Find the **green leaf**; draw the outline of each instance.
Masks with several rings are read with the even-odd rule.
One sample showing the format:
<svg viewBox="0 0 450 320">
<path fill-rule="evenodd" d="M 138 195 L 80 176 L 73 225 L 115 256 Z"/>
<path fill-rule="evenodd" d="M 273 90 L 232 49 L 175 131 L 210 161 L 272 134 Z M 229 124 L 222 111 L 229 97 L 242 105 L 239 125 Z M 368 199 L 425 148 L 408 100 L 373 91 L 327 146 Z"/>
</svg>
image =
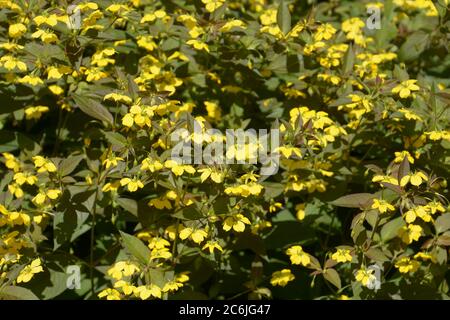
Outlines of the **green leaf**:
<svg viewBox="0 0 450 320">
<path fill-rule="evenodd" d="M 59 165 L 59 172 L 62 177 L 66 176 L 72 173 L 73 172 L 84 157 L 84 155 L 77 155 L 75 156 L 70 156 L 62 161 Z"/>
<path fill-rule="evenodd" d="M 18 149 L 18 145 L 16 137 L 16 135 L 12 132 L 1 130 L 0 133 L 0 152 L 10 152 Z"/>
<path fill-rule="evenodd" d="M 63 212 L 59 212 L 55 213 L 53 222 L 54 236 L 54 250 L 58 249 L 62 245 L 68 242 L 71 242 L 90 229 L 90 225 L 85 223 L 89 217 L 89 213 L 77 210 L 70 210 L 70 209 Z"/>
<path fill-rule="evenodd" d="M 121 207 L 132 214 L 137 217 L 138 215 L 138 203 L 136 200 L 127 198 L 118 198 L 116 201 Z"/>
<path fill-rule="evenodd" d="M 18 100 L 18 95 L 22 96 L 24 94 L 17 92 L 19 87 L 12 86 L 4 87 L 3 84 L 1 89 L 0 87 L 0 102 L 1 106 L 0 111 L 0 115 L 2 114 L 6 114 L 11 113 L 17 110 L 19 110 L 25 107 L 25 102 L 21 101 Z"/>
<path fill-rule="evenodd" d="M 298 221 L 296 217 L 288 210 L 283 210 L 279 212 L 272 218 L 273 223 L 274 222 L 293 221 Z"/>
<path fill-rule="evenodd" d="M 39 144 L 25 135 L 20 132 L 13 132 L 5 130 L 0 130 L 0 152 L 9 152 L 14 151 L 18 149 L 24 150 L 30 153 L 30 155 L 35 155 L 41 152 L 42 148 Z"/>
<path fill-rule="evenodd" d="M 122 148 L 127 146 L 127 140 L 124 136 L 117 132 L 111 132 L 104 132 L 104 134 L 106 138 L 113 146 L 122 147 Z"/>
<path fill-rule="evenodd" d="M 42 299 L 48 300 L 53 298 L 63 293 L 67 288 L 67 283 L 66 283 L 68 275 L 64 272 L 59 270 L 49 269 L 45 272 L 49 275 L 45 282 L 42 281 L 43 286 L 40 291 L 36 291 Z M 37 279 L 40 281 L 42 280 Z M 42 275 L 39 276 L 42 277 Z"/>
<path fill-rule="evenodd" d="M 70 199 L 70 193 L 65 191 L 59 201 L 53 221 L 54 247 L 54 251 L 62 245 L 73 241 L 90 229 L 91 225 L 87 223 L 92 208 L 92 204 L 94 197 L 94 190 L 85 190 L 85 189 L 80 192 L 72 191 L 70 192 L 74 194 Z"/>
<path fill-rule="evenodd" d="M 390 240 L 394 238 L 398 235 L 399 230 L 406 224 L 402 217 L 398 217 L 383 225 L 383 226 L 380 233 L 382 241 L 386 241 Z"/>
<path fill-rule="evenodd" d="M 436 241 L 436 244 L 442 246 L 450 246 L 450 233 L 448 232 L 446 232 L 438 237 Z"/>
<path fill-rule="evenodd" d="M 350 44 L 346 53 L 344 57 L 344 61 L 342 69 L 344 74 L 350 74 L 353 70 L 353 68 L 355 60 L 355 53 L 353 48 L 351 44 Z"/>
<path fill-rule="evenodd" d="M 331 283 L 336 287 L 339 289 L 341 288 L 341 280 L 339 275 L 336 270 L 332 268 L 327 268 L 329 269 L 324 270 L 323 275 L 325 279 Z"/>
<path fill-rule="evenodd" d="M 120 231 L 120 233 L 124 242 L 124 244 L 128 251 L 142 263 L 146 265 L 147 265 L 150 259 L 150 251 L 148 247 L 139 239 L 136 237 L 126 233 Z"/>
<path fill-rule="evenodd" d="M 41 44 L 34 42 L 28 42 L 25 46 L 24 50 L 39 60 L 45 62 L 46 64 L 51 62 L 51 60 L 56 59 L 64 61 L 65 59 L 65 54 L 63 50 L 57 45 L 45 44 Z"/>
<path fill-rule="evenodd" d="M 199 219 L 203 217 L 202 213 L 194 206 L 188 206 L 190 207 L 186 207 L 175 212 L 172 216 L 178 218 L 178 219 L 189 220 L 195 220 Z"/>
<path fill-rule="evenodd" d="M 98 120 L 107 122 L 108 124 L 112 125 L 114 121 L 113 117 L 106 107 L 101 104 L 95 100 L 91 99 L 74 94 L 72 96 L 80 109 L 85 113 L 93 118 Z"/>
<path fill-rule="evenodd" d="M 268 200 L 273 199 L 279 196 L 283 193 L 284 189 L 284 185 L 280 183 L 272 182 L 267 182 L 265 181 L 261 183 L 264 187 L 264 197 Z"/>
<path fill-rule="evenodd" d="M 369 258 L 374 261 L 380 262 L 384 262 L 389 261 L 389 258 L 380 250 L 375 248 L 371 248 L 364 253 L 368 258 Z"/>
<path fill-rule="evenodd" d="M 0 289 L 0 296 L 1 300 L 39 300 L 39 298 L 30 290 L 22 287 L 16 286 L 7 286 Z"/>
<path fill-rule="evenodd" d="M 401 47 L 399 51 L 399 59 L 402 61 L 411 61 L 417 59 L 420 55 L 426 48 L 428 44 L 429 40 L 429 34 L 422 31 L 418 31 L 408 36 L 406 41 Z"/>
<path fill-rule="evenodd" d="M 447 213 L 442 215 L 437 218 L 434 225 L 435 225 L 436 231 L 438 234 L 448 230 L 450 229 L 450 213 Z"/>
<path fill-rule="evenodd" d="M 163 287 L 167 281 L 166 280 L 164 271 L 157 269 L 150 269 L 149 271 L 149 275 L 152 283 L 158 286 Z"/>
<path fill-rule="evenodd" d="M 280 29 L 285 35 L 291 30 L 291 16 L 289 10 L 288 5 L 285 0 L 281 0 L 277 12 L 277 22 Z"/>
<path fill-rule="evenodd" d="M 368 193 L 354 193 L 356 194 L 352 194 L 341 197 L 331 202 L 330 203 L 330 204 L 341 207 L 356 208 L 365 208 L 370 205 L 372 201 L 376 196 L 372 194 Z"/>
<path fill-rule="evenodd" d="M 448 11 L 449 10 L 446 2 L 448 2 L 445 0 L 436 0 L 438 1 L 433 1 L 433 3 L 441 18 L 444 18 Z"/>
</svg>

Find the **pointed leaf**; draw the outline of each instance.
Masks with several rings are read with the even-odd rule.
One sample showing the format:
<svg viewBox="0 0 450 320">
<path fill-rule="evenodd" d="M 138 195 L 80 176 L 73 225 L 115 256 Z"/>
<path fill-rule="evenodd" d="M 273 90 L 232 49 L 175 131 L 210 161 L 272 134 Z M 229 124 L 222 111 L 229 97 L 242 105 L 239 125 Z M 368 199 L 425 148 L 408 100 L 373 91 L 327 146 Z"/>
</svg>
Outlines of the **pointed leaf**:
<svg viewBox="0 0 450 320">
<path fill-rule="evenodd" d="M 277 22 L 280 29 L 285 35 L 290 31 L 291 27 L 291 16 L 289 10 L 288 5 L 286 1 L 282 0 L 278 8 L 277 13 Z"/>
<path fill-rule="evenodd" d="M 150 258 L 150 251 L 148 247 L 139 239 L 136 237 L 126 233 L 120 231 L 125 246 L 130 253 L 142 263 L 146 265 L 149 262 Z"/>
<path fill-rule="evenodd" d="M 105 107 L 96 100 L 91 99 L 74 94 L 73 97 L 78 106 L 81 110 L 88 115 L 98 120 L 107 122 L 108 124 L 112 125 L 114 121 L 113 117 L 106 107 Z"/>
</svg>

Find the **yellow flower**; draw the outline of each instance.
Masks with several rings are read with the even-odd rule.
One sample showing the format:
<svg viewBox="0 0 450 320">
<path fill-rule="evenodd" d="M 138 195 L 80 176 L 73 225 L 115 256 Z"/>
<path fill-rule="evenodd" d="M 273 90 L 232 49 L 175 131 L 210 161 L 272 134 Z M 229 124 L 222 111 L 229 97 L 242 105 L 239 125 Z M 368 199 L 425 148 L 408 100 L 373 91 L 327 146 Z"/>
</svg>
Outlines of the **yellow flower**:
<svg viewBox="0 0 450 320">
<path fill-rule="evenodd" d="M 135 124 L 142 128 L 142 127 L 146 126 L 150 128 L 152 124 L 151 119 L 152 115 L 153 117 L 153 112 L 154 108 L 146 106 L 134 105 L 130 107 L 130 112 L 125 115 L 122 119 L 122 124 L 126 127 L 130 128 Z"/>
<path fill-rule="evenodd" d="M 91 67 L 85 71 L 86 79 L 87 82 L 92 82 L 100 80 L 107 77 L 108 75 L 108 74 L 98 67 Z"/>
<path fill-rule="evenodd" d="M 106 297 L 107 300 L 121 300 L 121 297 L 120 292 L 115 289 L 108 288 L 103 290 L 98 294 L 99 299 L 100 298 Z"/>
<path fill-rule="evenodd" d="M 116 181 L 112 183 L 107 183 L 103 186 L 102 191 L 105 192 L 113 191 L 117 191 L 120 186 L 120 181 Z"/>
<path fill-rule="evenodd" d="M 292 274 L 290 269 L 282 269 L 281 271 L 277 271 L 272 274 L 272 277 L 270 281 L 273 287 L 274 286 L 280 286 L 284 287 L 285 286 L 291 281 L 295 279 L 295 276 Z"/>
<path fill-rule="evenodd" d="M 157 198 L 153 199 L 148 202 L 148 206 L 152 207 L 152 206 L 160 210 L 165 208 L 170 209 L 172 208 L 172 206 L 169 200 L 165 197 L 160 197 L 162 198 Z"/>
<path fill-rule="evenodd" d="M 57 85 L 51 85 L 47 88 L 55 95 L 60 95 L 64 93 L 64 89 Z"/>
<path fill-rule="evenodd" d="M 429 253 L 423 252 L 418 252 L 418 253 L 414 255 L 414 259 L 422 259 L 424 261 L 430 260 L 431 262 L 436 263 L 437 261 L 436 257 L 433 255 Z"/>
<path fill-rule="evenodd" d="M 120 181 L 120 185 L 123 186 L 127 186 L 128 191 L 133 192 L 137 191 L 139 188 L 143 188 L 144 186 L 142 182 L 137 178 L 129 179 L 131 178 L 122 178 Z"/>
<path fill-rule="evenodd" d="M 115 59 L 110 56 L 113 56 L 116 52 L 114 48 L 105 48 L 105 49 L 95 52 L 92 56 L 91 61 L 91 65 L 101 67 L 105 67 L 110 64 L 115 64 Z M 123 95 L 118 94 L 114 97 L 114 92 L 112 98 L 116 97 L 120 100 L 124 99 L 126 101 L 130 101 L 131 99 Z M 106 95 L 110 97 L 112 96 L 108 95 Z"/>
<path fill-rule="evenodd" d="M 20 70 L 21 71 L 26 71 L 27 69 L 27 64 L 22 61 L 14 57 L 7 55 L 5 55 L 0 58 L 0 62 L 6 69 L 10 71 L 15 69 L 16 68 Z"/>
<path fill-rule="evenodd" d="M 114 266 L 109 269 L 108 268 L 107 274 L 113 278 L 117 280 L 118 280 L 122 279 L 125 275 L 125 277 L 132 276 L 132 275 L 140 270 L 138 266 L 131 262 L 125 261 L 119 261 L 114 264 Z"/>
<path fill-rule="evenodd" d="M 36 258 L 38 259 L 33 260 L 30 265 L 28 265 L 23 269 L 21 271 L 17 279 L 17 283 L 25 282 L 23 283 L 25 283 L 30 281 L 34 275 L 34 274 L 39 273 L 44 271 L 41 265 L 41 261 L 40 258 Z"/>
<path fill-rule="evenodd" d="M 376 280 L 376 278 L 374 274 L 373 276 L 374 270 L 372 269 L 368 269 L 362 268 L 357 271 L 355 276 L 356 280 L 362 284 L 362 285 L 367 287 L 370 284 L 374 281 Z"/>
<path fill-rule="evenodd" d="M 135 286 L 123 280 L 118 280 L 114 285 L 115 288 L 120 288 L 123 292 L 126 295 L 130 295 L 135 292 L 133 291 L 137 288 Z"/>
<path fill-rule="evenodd" d="M 109 169 L 111 167 L 116 167 L 118 165 L 118 161 L 124 161 L 124 159 L 120 157 L 112 156 L 111 156 L 103 161 L 103 165 L 105 165 L 106 169 Z"/>
<path fill-rule="evenodd" d="M 8 187 L 9 192 L 17 198 L 22 198 L 24 195 L 24 193 L 19 184 L 15 183 L 13 184 L 9 184 Z"/>
<path fill-rule="evenodd" d="M 149 242 L 148 247 L 151 249 L 163 249 L 170 246 L 170 242 L 160 237 L 153 237 Z"/>
<path fill-rule="evenodd" d="M 192 46 L 197 50 L 206 50 L 204 51 L 209 52 L 209 48 L 207 44 L 199 40 L 193 39 L 186 41 L 187 44 Z"/>
<path fill-rule="evenodd" d="M 24 185 L 22 184 L 26 183 L 30 185 L 34 185 L 38 180 L 36 176 L 30 173 L 24 172 L 17 172 L 13 177 L 14 181 L 18 183 L 20 185 Z"/>
<path fill-rule="evenodd" d="M 251 182 L 247 184 L 244 184 L 232 187 L 228 187 L 224 190 L 227 195 L 240 195 L 244 197 L 248 197 L 250 195 L 259 195 L 263 189 L 263 186 L 259 184 L 254 182 Z"/>
<path fill-rule="evenodd" d="M 2 153 L 2 154 L 5 159 L 5 165 L 7 168 L 16 172 L 20 170 L 20 162 L 10 153 L 4 152 L 6 153 Z"/>
<path fill-rule="evenodd" d="M 245 28 L 245 24 L 243 21 L 239 20 L 235 19 L 237 20 L 232 20 L 225 23 L 220 29 L 221 32 L 228 32 L 234 28 Z"/>
<path fill-rule="evenodd" d="M 132 103 L 132 99 L 129 97 L 125 95 L 116 93 L 111 93 L 106 95 L 105 95 L 103 100 L 112 100 L 116 102 L 121 102 L 125 104 L 130 104 Z"/>
<path fill-rule="evenodd" d="M 342 31 L 351 35 L 347 35 L 348 40 L 349 39 L 354 39 L 355 35 L 357 35 L 365 25 L 365 23 L 359 18 L 358 17 L 354 17 L 343 21 L 342 24 Z"/>
<path fill-rule="evenodd" d="M 223 252 L 223 248 L 216 242 L 218 241 L 208 241 L 202 248 L 202 250 L 208 249 L 211 255 L 214 251 L 214 249 L 216 249 L 221 252 Z"/>
<path fill-rule="evenodd" d="M 169 226 L 165 229 L 164 234 L 168 236 L 170 240 L 174 241 L 176 237 L 177 233 L 179 233 L 183 228 L 183 226 L 182 225 L 178 225 L 178 229 L 177 230 L 177 225 L 174 224 Z"/>
<path fill-rule="evenodd" d="M 31 159 L 33 159 L 35 167 L 38 168 L 38 173 L 49 172 L 56 172 L 57 170 L 56 166 L 54 164 L 51 160 L 48 160 L 41 156 L 35 156 Z"/>
<path fill-rule="evenodd" d="M 427 206 L 430 210 L 432 214 L 434 214 L 439 211 L 440 212 L 445 212 L 445 209 L 441 203 L 435 200 L 432 200 L 434 201 L 428 203 Z"/>
<path fill-rule="evenodd" d="M 294 154 L 298 156 L 300 158 L 302 157 L 301 152 L 301 151 L 299 148 L 290 146 L 283 146 L 275 149 L 276 152 L 281 152 L 285 158 L 290 158 L 292 154 Z"/>
<path fill-rule="evenodd" d="M 219 8 L 223 5 L 225 1 L 223 0 L 202 0 L 202 1 L 205 5 L 207 11 L 209 12 L 213 12 Z"/>
<path fill-rule="evenodd" d="M 399 235 L 404 243 L 409 244 L 413 242 L 414 241 L 418 241 L 421 236 L 422 236 L 423 228 L 419 225 L 408 224 L 410 225 L 402 227 L 399 231 Z"/>
<path fill-rule="evenodd" d="M 58 79 L 62 78 L 62 76 L 71 72 L 72 70 L 70 67 L 66 66 L 57 66 L 59 67 L 53 66 L 51 66 L 47 68 L 47 79 L 51 80 L 52 79 L 58 80 Z"/>
<path fill-rule="evenodd" d="M 392 93 L 396 94 L 398 93 L 401 98 L 406 98 L 410 96 L 412 91 L 416 91 L 420 90 L 420 87 L 416 85 L 417 80 L 407 80 L 402 82 L 398 85 L 392 89 Z"/>
<path fill-rule="evenodd" d="M 320 25 L 314 35 L 314 40 L 316 41 L 327 40 L 331 38 L 336 32 L 336 30 L 331 24 L 327 23 L 326 24 Z"/>
<path fill-rule="evenodd" d="M 184 286 L 183 283 L 175 281 L 168 281 L 164 286 L 162 290 L 164 292 L 174 292 L 178 290 L 180 288 Z"/>
<path fill-rule="evenodd" d="M 53 14 L 46 17 L 41 15 L 35 17 L 33 20 L 36 24 L 38 26 L 39 26 L 45 23 L 46 24 L 52 27 L 57 25 L 58 20 L 57 19 L 57 15 L 55 14 Z"/>
<path fill-rule="evenodd" d="M 158 249 L 154 248 L 151 252 L 151 256 L 150 259 L 151 261 L 157 259 L 167 259 L 171 258 L 172 255 L 168 248 L 164 248 Z"/>
<path fill-rule="evenodd" d="M 223 230 L 228 231 L 232 229 L 237 232 L 243 232 L 245 229 L 245 224 L 246 224 L 250 225 L 251 223 L 249 219 L 243 215 L 241 214 L 235 214 L 235 215 L 227 217 L 224 222 L 223 225 Z"/>
<path fill-rule="evenodd" d="M 424 206 L 417 206 L 405 212 L 405 220 L 407 223 L 411 223 L 415 221 L 416 217 L 420 218 L 426 222 L 430 222 L 431 220 L 431 215 L 427 212 L 428 208 Z"/>
<path fill-rule="evenodd" d="M 395 156 L 396 158 L 394 160 L 395 163 L 399 163 L 402 162 L 405 157 L 406 157 L 411 164 L 414 164 L 414 159 L 410 154 L 408 151 L 403 151 L 401 152 L 395 152 Z"/>
<path fill-rule="evenodd" d="M 161 288 L 153 284 L 149 284 L 151 285 L 137 287 L 134 291 L 134 295 L 140 298 L 140 299 L 145 300 L 151 297 L 157 298 L 161 298 Z"/>
<path fill-rule="evenodd" d="M 197 171 L 202 173 L 200 178 L 202 183 L 207 179 L 210 177 L 211 179 L 212 180 L 217 183 L 222 183 L 224 178 L 224 175 L 220 172 L 214 169 L 208 168 L 198 169 Z"/>
<path fill-rule="evenodd" d="M 412 174 L 409 174 L 403 177 L 400 181 L 400 185 L 403 187 L 410 183 L 415 186 L 420 186 L 425 180 L 425 182 L 428 181 L 428 177 L 422 172 L 420 171 L 418 171 Z"/>
<path fill-rule="evenodd" d="M 165 160 L 164 166 L 172 171 L 176 176 L 180 176 L 185 172 L 192 174 L 193 174 L 196 172 L 195 168 L 190 165 L 186 165 L 178 164 L 179 163 L 173 160 L 167 160 L 166 162 Z"/>
<path fill-rule="evenodd" d="M 15 212 L 9 212 L 8 215 L 9 220 L 15 225 L 22 225 L 29 226 L 31 221 L 30 217 L 26 214 L 21 212 L 13 211 Z"/>
<path fill-rule="evenodd" d="M 373 203 L 371 207 L 373 209 L 379 209 L 377 210 L 381 213 L 385 213 L 388 211 L 395 211 L 395 207 L 390 204 L 386 201 L 381 199 L 373 199 Z"/>
<path fill-rule="evenodd" d="M 281 208 L 283 207 L 282 203 L 278 202 L 273 202 L 275 203 L 270 204 L 269 208 L 269 212 L 271 213 L 275 212 Z"/>
<path fill-rule="evenodd" d="M 352 261 L 352 257 L 349 249 L 337 249 L 337 251 L 336 252 L 332 254 L 331 258 L 335 261 L 339 263 L 351 262 Z"/>
<path fill-rule="evenodd" d="M 286 254 L 290 257 L 291 263 L 295 265 L 301 265 L 305 266 L 305 267 L 309 265 L 311 261 L 310 256 L 305 252 L 303 250 L 301 246 L 296 245 L 291 247 L 286 250 Z"/>
<path fill-rule="evenodd" d="M 273 8 L 272 8 L 265 10 L 260 16 L 260 18 L 261 24 L 266 26 L 269 25 L 276 23 L 277 19 L 277 10 Z"/>
<path fill-rule="evenodd" d="M 32 34 L 32 38 L 39 38 L 45 43 L 54 43 L 58 41 L 59 40 L 56 34 L 52 32 L 50 32 L 43 30 L 38 29 L 37 31 Z"/>
<path fill-rule="evenodd" d="M 156 20 L 157 19 L 161 19 L 167 16 L 166 12 L 163 10 L 156 10 L 155 12 L 146 14 L 143 17 L 140 21 L 140 23 L 152 22 Z"/>
<path fill-rule="evenodd" d="M 37 206 L 44 204 L 47 199 L 54 200 L 58 198 L 61 194 L 61 190 L 57 189 L 50 189 L 46 191 L 47 192 L 43 191 L 39 192 L 32 200 Z"/>
<path fill-rule="evenodd" d="M 37 106 L 35 107 L 29 107 L 25 109 L 25 118 L 28 120 L 35 119 L 37 120 L 41 118 L 42 114 L 48 112 L 49 110 L 49 108 L 45 106 Z"/>
<path fill-rule="evenodd" d="M 143 160 L 141 164 L 141 170 L 148 170 L 152 172 L 153 174 L 153 172 L 161 170 L 164 166 L 163 165 L 160 161 L 152 159 L 153 158 L 147 158 Z"/>
<path fill-rule="evenodd" d="M 398 179 L 391 176 L 385 175 L 375 175 L 372 180 L 372 182 L 380 182 L 380 183 L 384 182 L 389 183 L 394 185 L 398 185 Z"/>
<path fill-rule="evenodd" d="M 190 237 L 195 243 L 199 244 L 203 242 L 204 240 L 208 235 L 208 234 L 205 230 L 201 229 L 196 229 L 188 227 L 187 227 L 183 229 L 182 229 L 179 234 L 180 239 L 184 240 Z"/>
<path fill-rule="evenodd" d="M 433 141 L 444 140 L 450 141 L 450 131 L 446 130 L 448 131 L 435 131 L 425 132 L 429 139 Z"/>
<path fill-rule="evenodd" d="M 106 11 L 108 11 L 114 14 L 120 13 L 122 14 L 127 13 L 130 9 L 127 5 L 119 4 L 112 4 L 106 8 Z"/>
<path fill-rule="evenodd" d="M 404 108 L 400 108 L 398 111 L 403 114 L 406 119 L 409 120 L 414 120 L 418 121 L 423 122 L 423 119 L 413 111 Z"/>
<path fill-rule="evenodd" d="M 396 261 L 395 266 L 399 271 L 401 273 L 412 273 L 416 271 L 420 267 L 420 263 L 416 260 L 412 260 L 408 257 L 404 257 Z"/>
<path fill-rule="evenodd" d="M 213 102 L 205 101 L 204 104 L 206 108 L 208 115 L 209 118 L 215 121 L 220 121 L 221 119 L 221 110 L 217 103 Z"/>
<path fill-rule="evenodd" d="M 301 221 L 302 220 L 305 218 L 305 208 L 306 204 L 304 203 L 300 203 L 302 204 L 297 204 L 295 208 L 296 211 L 296 215 L 297 219 Z"/>
<path fill-rule="evenodd" d="M 8 35 L 12 38 L 20 38 L 27 30 L 26 26 L 24 24 L 20 23 L 15 23 L 17 24 L 11 24 L 9 27 L 8 31 Z"/>
<path fill-rule="evenodd" d="M 24 84 L 28 84 L 32 86 L 44 85 L 44 82 L 40 77 L 27 75 L 23 77 L 19 79 L 18 78 L 18 82 Z"/>
<path fill-rule="evenodd" d="M 186 272 L 182 272 L 175 277 L 175 281 L 183 283 L 188 281 L 190 279 L 188 275 L 190 272 L 188 271 L 184 271 Z"/>
</svg>

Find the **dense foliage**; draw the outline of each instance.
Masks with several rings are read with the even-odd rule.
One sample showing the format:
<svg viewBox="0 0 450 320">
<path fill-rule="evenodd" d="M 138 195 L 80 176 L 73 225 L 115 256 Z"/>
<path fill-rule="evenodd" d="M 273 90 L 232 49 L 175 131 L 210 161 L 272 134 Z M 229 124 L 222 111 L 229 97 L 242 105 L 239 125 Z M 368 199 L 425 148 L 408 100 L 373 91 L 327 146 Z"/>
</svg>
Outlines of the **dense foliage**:
<svg viewBox="0 0 450 320">
<path fill-rule="evenodd" d="M 372 299 L 449 298 L 448 250 L 450 245 L 450 213 L 448 181 L 450 169 L 450 100 L 449 15 L 447 0 L 328 1 L 206 0 L 108 0 L 75 2 L 48 0 L 0 0 L 0 296 L 4 298 L 129 299 Z M 186 137 L 198 147 L 224 138 L 226 129 L 280 129 L 280 171 L 270 176 L 261 175 L 261 163 L 207 165 L 174 162 L 170 157 L 174 144 L 169 135 L 181 127 L 192 133 Z M 249 144 L 245 150 L 227 150 L 226 157 L 245 161 L 261 146 Z M 380 28 L 367 28 L 374 18 L 369 12 L 381 12 Z M 207 128 L 218 128 L 222 134 L 210 135 Z M 196 125 L 203 133 L 192 134 Z"/>
</svg>

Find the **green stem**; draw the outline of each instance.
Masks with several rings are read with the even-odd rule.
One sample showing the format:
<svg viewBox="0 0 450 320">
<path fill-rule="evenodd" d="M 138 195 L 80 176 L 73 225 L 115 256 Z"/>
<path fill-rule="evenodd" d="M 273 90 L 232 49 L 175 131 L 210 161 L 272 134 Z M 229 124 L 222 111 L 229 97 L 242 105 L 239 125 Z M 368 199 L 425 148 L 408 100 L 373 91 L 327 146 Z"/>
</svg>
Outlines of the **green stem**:
<svg viewBox="0 0 450 320">
<path fill-rule="evenodd" d="M 95 192 L 94 201 L 92 212 L 92 226 L 90 232 L 90 264 L 89 262 L 90 268 L 90 274 L 91 290 L 92 296 L 95 296 L 94 283 L 94 268 L 95 264 L 94 257 L 95 235 L 96 217 L 97 204 L 99 193 L 99 188 L 101 187 L 101 183 L 103 179 L 102 174 L 102 164 L 100 164 L 98 175 L 98 184 Z M 106 174 L 103 176 L 106 177 Z"/>
</svg>

